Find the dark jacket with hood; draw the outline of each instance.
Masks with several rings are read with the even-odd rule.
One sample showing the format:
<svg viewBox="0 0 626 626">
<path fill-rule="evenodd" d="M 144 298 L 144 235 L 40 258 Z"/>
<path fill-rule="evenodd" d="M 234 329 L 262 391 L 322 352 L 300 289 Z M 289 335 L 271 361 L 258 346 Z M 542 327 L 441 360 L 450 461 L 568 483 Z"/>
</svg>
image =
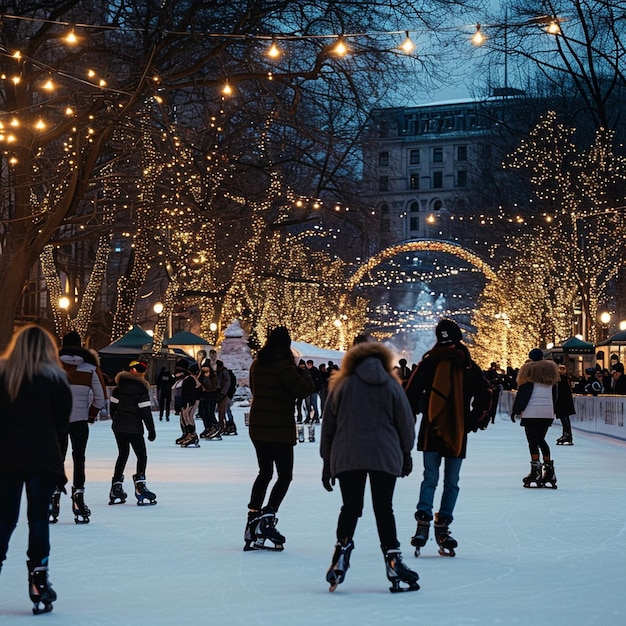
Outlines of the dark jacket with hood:
<svg viewBox="0 0 626 626">
<path fill-rule="evenodd" d="M 414 412 L 423 416 L 421 422 L 418 437 L 418 450 L 438 452 L 444 457 L 453 458 L 466 458 L 467 432 L 483 428 L 489 423 L 488 411 L 491 404 L 491 387 L 478 366 L 471 358 L 466 347 L 461 342 L 450 345 L 437 345 L 424 355 L 405 387 L 407 396 Z M 437 390 L 433 394 L 433 387 Z"/>
<path fill-rule="evenodd" d="M 344 356 L 340 369 L 330 378 L 329 391 L 323 413 L 320 452 L 333 477 L 345 471 L 356 470 L 382 471 L 395 476 L 401 476 L 404 456 L 412 450 L 415 439 L 415 420 L 408 401 L 393 367 L 393 355 L 384 345 L 374 342 L 364 342 L 351 347 Z"/>
<path fill-rule="evenodd" d="M 296 398 L 304 398 L 312 394 L 315 388 L 313 381 L 307 370 L 297 367 L 289 347 L 264 346 L 259 352 L 250 369 L 250 387 L 252 394 L 252 400 L 250 410 L 249 435 L 252 440 L 290 444 L 296 445 L 296 433 L 294 415 Z"/>
<path fill-rule="evenodd" d="M 134 434 L 144 434 L 143 424 L 145 424 L 149 437 L 155 433 L 154 423 L 151 411 L 151 404 L 149 396 L 149 383 L 144 379 L 126 371 L 122 371 L 115 377 L 116 387 L 111 391 L 110 406 L 110 411 L 112 419 L 112 429 L 116 432 Z"/>
</svg>

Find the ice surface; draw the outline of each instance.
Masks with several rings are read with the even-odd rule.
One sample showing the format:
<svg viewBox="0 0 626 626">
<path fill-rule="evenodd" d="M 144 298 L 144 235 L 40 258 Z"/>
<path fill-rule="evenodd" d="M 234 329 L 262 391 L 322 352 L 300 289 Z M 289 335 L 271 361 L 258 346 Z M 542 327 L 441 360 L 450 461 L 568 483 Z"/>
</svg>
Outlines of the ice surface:
<svg viewBox="0 0 626 626">
<path fill-rule="evenodd" d="M 335 541 L 334 530 L 340 503 L 340 492 L 326 493 L 321 486 L 318 443 L 297 444 L 294 481 L 279 514 L 278 528 L 287 538 L 284 552 L 243 552 L 243 532 L 251 483 L 256 473 L 256 462 L 240 408 L 234 409 L 240 435 L 217 442 L 203 442 L 200 448 L 181 449 L 173 443 L 179 432 L 177 421 L 157 423 L 157 441 L 148 444 L 147 485 L 157 494 L 158 506 L 136 507 L 131 482 L 135 460 L 131 452 L 124 485 L 130 499 L 123 505 L 107 505 L 116 446 L 107 420 L 92 425 L 89 443 L 85 499 L 93 514 L 89 525 L 74 525 L 69 496 L 62 497 L 59 523 L 51 527 L 50 577 L 59 597 L 50 615 L 33 617 L 27 591 L 25 501 L 0 579 L 0 624 L 24 624 L 36 621 L 67 626 L 79 625 L 174 624 L 283 625 L 498 624 L 569 625 L 626 623 L 624 564 L 626 560 L 626 443 L 576 432 L 574 447 L 552 446 L 560 431 L 557 421 L 549 434 L 558 478 L 558 490 L 523 489 L 520 481 L 530 468 L 523 430 L 501 416 L 487 431 L 470 435 L 467 459 L 462 469 L 461 490 L 451 531 L 459 543 L 456 558 L 439 557 L 432 537 L 417 560 L 408 541 L 416 528 L 413 518 L 421 472 L 419 453 L 414 453 L 416 471 L 409 477 L 398 481 L 394 508 L 406 563 L 420 574 L 421 591 L 402 594 L 389 593 L 369 498 L 355 537 L 355 548 L 345 582 L 331 595 L 324 579 Z"/>
</svg>

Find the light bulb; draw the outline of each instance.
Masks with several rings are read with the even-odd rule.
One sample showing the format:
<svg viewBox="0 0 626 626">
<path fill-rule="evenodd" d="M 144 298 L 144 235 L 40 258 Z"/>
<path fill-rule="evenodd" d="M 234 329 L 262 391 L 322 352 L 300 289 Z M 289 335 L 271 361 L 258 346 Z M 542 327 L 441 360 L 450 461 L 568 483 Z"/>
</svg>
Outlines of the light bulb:
<svg viewBox="0 0 626 626">
<path fill-rule="evenodd" d="M 483 44 L 486 38 L 483 34 L 481 30 L 481 26 L 479 22 L 476 26 L 476 31 L 472 37 L 471 40 L 474 45 L 479 46 Z"/>
</svg>

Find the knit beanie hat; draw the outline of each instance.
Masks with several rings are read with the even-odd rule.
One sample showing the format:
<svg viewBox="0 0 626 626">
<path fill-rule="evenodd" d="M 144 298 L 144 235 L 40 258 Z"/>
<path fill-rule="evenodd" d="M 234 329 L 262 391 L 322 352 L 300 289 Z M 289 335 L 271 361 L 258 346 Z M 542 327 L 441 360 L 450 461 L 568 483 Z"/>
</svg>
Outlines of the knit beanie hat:
<svg viewBox="0 0 626 626">
<path fill-rule="evenodd" d="M 78 332 L 73 329 L 63 336 L 62 341 L 62 347 L 81 347 L 82 343 L 81 338 Z"/>
<path fill-rule="evenodd" d="M 528 357 L 531 361 L 539 361 L 543 360 L 544 356 L 543 352 L 540 348 L 535 348 L 529 352 Z"/>
<path fill-rule="evenodd" d="M 278 326 L 271 331 L 268 337 L 267 341 L 267 345 L 271 345 L 272 347 L 286 349 L 284 350 L 289 350 L 291 343 L 291 339 L 288 331 L 286 327 L 282 326 Z"/>
<path fill-rule="evenodd" d="M 454 320 L 447 319 L 443 319 L 437 324 L 436 331 L 437 343 L 445 345 L 462 341 L 462 333 L 460 328 Z"/>
</svg>

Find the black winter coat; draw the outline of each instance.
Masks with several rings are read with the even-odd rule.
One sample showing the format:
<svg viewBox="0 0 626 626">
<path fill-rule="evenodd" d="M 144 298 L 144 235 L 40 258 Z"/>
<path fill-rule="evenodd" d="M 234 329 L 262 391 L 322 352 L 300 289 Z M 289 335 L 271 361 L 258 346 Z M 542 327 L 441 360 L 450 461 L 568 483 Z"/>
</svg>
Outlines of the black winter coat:
<svg viewBox="0 0 626 626">
<path fill-rule="evenodd" d="M 0 472 L 34 472 L 54 475 L 60 486 L 66 483 L 63 458 L 59 442 L 59 436 L 67 431 L 72 407 L 72 395 L 69 383 L 62 379 L 55 380 L 38 374 L 31 383 L 25 382 L 20 390 L 16 399 L 11 403 L 0 378 Z"/>
<path fill-rule="evenodd" d="M 112 428 L 114 432 L 134 434 L 144 434 L 143 423 L 145 425 L 149 435 L 154 434 L 155 430 L 151 409 L 151 404 L 149 396 L 149 384 L 146 380 L 128 372 L 120 372 L 116 377 L 117 386 L 111 391 L 110 406 L 110 411 L 112 419 Z"/>
</svg>

